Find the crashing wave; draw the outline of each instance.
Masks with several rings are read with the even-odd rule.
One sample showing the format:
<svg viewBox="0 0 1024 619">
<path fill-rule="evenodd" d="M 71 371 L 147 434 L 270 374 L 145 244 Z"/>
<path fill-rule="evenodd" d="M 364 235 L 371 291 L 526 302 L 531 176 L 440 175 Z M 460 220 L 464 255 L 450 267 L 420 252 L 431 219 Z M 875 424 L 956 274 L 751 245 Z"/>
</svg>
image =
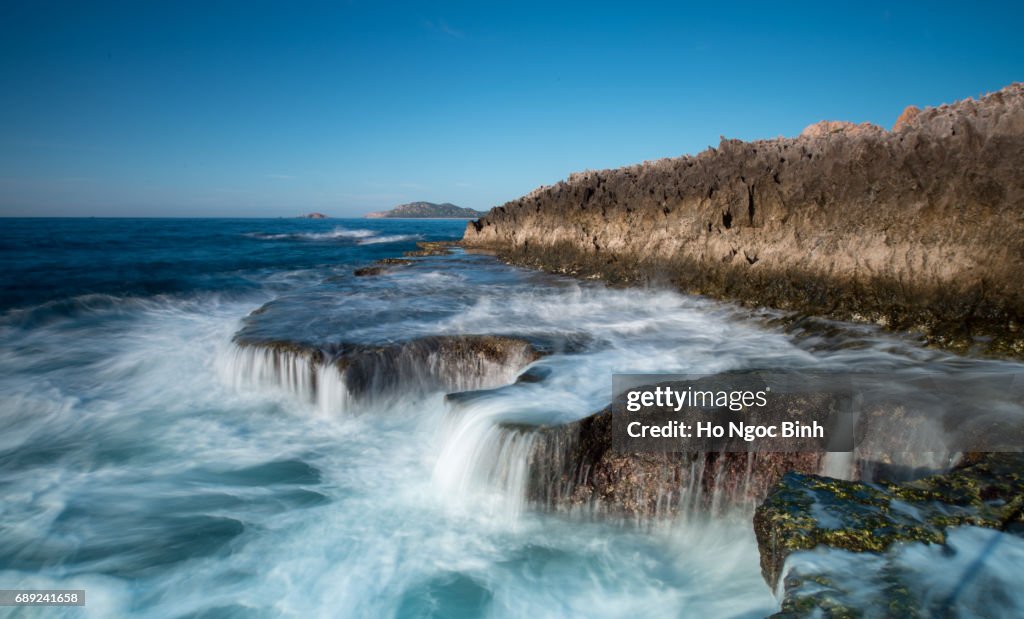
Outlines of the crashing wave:
<svg viewBox="0 0 1024 619">
<path fill-rule="evenodd" d="M 347 239 L 364 239 L 378 235 L 375 231 L 363 229 L 349 229 L 337 227 L 330 231 L 322 232 L 269 233 L 250 233 L 245 236 L 266 240 L 316 240 Z"/>
<path fill-rule="evenodd" d="M 396 235 L 374 236 L 358 241 L 358 244 L 363 245 L 400 242 L 422 239 L 422 235 L 416 234 L 405 234 L 401 235 Z"/>
<path fill-rule="evenodd" d="M 326 349 L 289 342 L 253 342 L 236 339 L 235 346 L 222 361 L 222 370 L 228 381 L 240 389 L 262 386 L 276 387 L 314 405 L 324 413 L 352 412 L 355 402 L 364 407 L 385 404 L 397 397 L 438 392 L 484 389 L 511 382 L 524 367 L 540 356 L 530 343 L 516 338 L 491 335 L 454 335 L 426 337 L 384 346 L 346 345 Z"/>
</svg>

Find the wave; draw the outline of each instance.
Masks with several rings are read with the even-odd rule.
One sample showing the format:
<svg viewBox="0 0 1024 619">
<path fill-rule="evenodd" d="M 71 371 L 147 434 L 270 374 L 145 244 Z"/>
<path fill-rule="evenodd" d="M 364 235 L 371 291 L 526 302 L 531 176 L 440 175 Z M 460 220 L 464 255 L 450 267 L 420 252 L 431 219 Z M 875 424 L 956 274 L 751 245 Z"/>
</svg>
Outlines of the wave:
<svg viewBox="0 0 1024 619">
<path fill-rule="evenodd" d="M 100 293 L 90 293 L 47 301 L 36 305 L 6 309 L 0 312 L 0 327 L 19 328 L 27 331 L 63 321 L 78 319 L 87 316 L 102 317 L 106 319 L 116 316 L 138 316 L 145 312 L 175 311 L 188 312 L 206 311 L 208 307 L 234 302 L 245 301 L 255 302 L 265 297 L 250 290 L 197 290 L 185 292 L 148 295 L 137 294 L 115 295 Z"/>
<path fill-rule="evenodd" d="M 358 245 L 365 245 L 383 243 L 388 243 L 423 239 L 421 234 L 405 234 L 403 235 L 397 235 L 375 236 L 358 241 Z"/>
<path fill-rule="evenodd" d="M 376 236 L 377 232 L 365 229 L 349 229 L 337 227 L 330 231 L 322 232 L 271 233 L 248 233 L 244 236 L 266 240 L 310 240 L 353 239 L 362 239 Z"/>
</svg>

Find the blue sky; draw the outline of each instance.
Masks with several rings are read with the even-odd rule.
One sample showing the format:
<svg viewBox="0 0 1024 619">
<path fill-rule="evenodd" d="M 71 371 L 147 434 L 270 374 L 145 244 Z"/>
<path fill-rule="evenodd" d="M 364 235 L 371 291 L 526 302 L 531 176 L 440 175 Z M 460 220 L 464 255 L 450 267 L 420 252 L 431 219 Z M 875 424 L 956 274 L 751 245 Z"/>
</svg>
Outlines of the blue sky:
<svg viewBox="0 0 1024 619">
<path fill-rule="evenodd" d="M 314 210 L 348 217 L 414 200 L 447 201 L 484 210 L 576 172 L 701 151 L 724 137 L 750 139 L 794 134 L 821 118 L 875 122 L 889 127 L 906 104 L 935 105 L 991 91 L 1024 78 L 1024 10 L 1021 3 L 740 3 L 587 3 L 183 2 L 46 2 L 42 0 L 0 3 L 0 215 L 191 216 L 286 216 Z"/>
</svg>

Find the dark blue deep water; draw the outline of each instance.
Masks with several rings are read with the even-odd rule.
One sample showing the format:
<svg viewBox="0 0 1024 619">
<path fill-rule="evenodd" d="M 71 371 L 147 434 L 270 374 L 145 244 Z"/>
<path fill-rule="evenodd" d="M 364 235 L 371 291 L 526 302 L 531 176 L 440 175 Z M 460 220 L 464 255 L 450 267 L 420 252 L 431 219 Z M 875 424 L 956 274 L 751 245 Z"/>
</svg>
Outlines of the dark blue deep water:
<svg viewBox="0 0 1024 619">
<path fill-rule="evenodd" d="M 89 294 L 136 296 L 258 289 L 262 276 L 279 271 L 365 263 L 414 248 L 417 240 L 441 240 L 461 238 L 466 222 L 457 220 L 182 219 L 0 219 L 0 309 L 29 306 Z"/>
<path fill-rule="evenodd" d="M 959 359 L 858 327 L 831 328 L 826 335 L 770 327 L 756 314 L 728 305 L 657 289 L 621 290 L 509 267 L 486 255 L 465 253 L 415 258 L 375 276 L 356 277 L 353 270 L 416 248 L 416 242 L 460 238 L 463 221 L 370 220 L 0 219 L 0 589 L 86 589 L 86 607 L 77 609 L 0 609 L 0 616 L 35 617 L 259 618 L 762 617 L 779 608 L 761 577 L 748 504 L 707 517 L 698 511 L 650 528 L 596 516 L 543 513 L 526 501 L 531 439 L 504 429 L 505 422 L 551 424 L 579 419 L 608 405 L 612 373 L 706 373 L 752 367 L 964 372 L 989 366 L 1020 373 L 1020 365 Z M 355 347 L 377 350 L 429 336 L 515 335 L 545 348 L 547 356 L 505 359 L 428 357 L 392 367 L 361 400 L 348 391 L 339 368 L 289 350 Z M 965 605 L 995 589 L 1019 610 L 1019 570 L 1024 544 L 1007 542 L 991 553 L 987 577 L 961 595 Z M 895 557 L 923 575 L 915 586 L 940 593 L 948 589 L 927 552 Z M 489 389 L 483 396 L 453 404 L 436 384 L 420 378 L 428 372 L 449 372 L 452 390 Z M 917 449 L 941 465 L 950 456 L 923 434 Z M 956 542 L 967 548 L 990 547 L 970 531 Z M 544 380 L 515 382 L 530 365 Z"/>
</svg>

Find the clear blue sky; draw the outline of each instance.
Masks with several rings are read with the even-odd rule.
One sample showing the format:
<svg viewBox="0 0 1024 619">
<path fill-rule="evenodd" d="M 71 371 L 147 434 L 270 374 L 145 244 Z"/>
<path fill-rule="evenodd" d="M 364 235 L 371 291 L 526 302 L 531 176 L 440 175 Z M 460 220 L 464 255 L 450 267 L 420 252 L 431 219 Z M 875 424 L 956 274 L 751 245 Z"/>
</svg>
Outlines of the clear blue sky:
<svg viewBox="0 0 1024 619">
<path fill-rule="evenodd" d="M 0 2 L 0 215 L 188 216 L 279 216 L 315 210 L 346 217 L 412 200 L 448 201 L 484 210 L 580 170 L 604 168 L 701 151 L 724 136 L 748 139 L 797 134 L 807 124 L 824 118 L 874 122 L 889 127 L 906 104 L 935 105 L 990 91 L 1024 78 L 1024 3 L 776 2 L 713 7 L 714 3 L 466 3 L 131 1 L 121 3 L 21 1 Z"/>
</svg>

